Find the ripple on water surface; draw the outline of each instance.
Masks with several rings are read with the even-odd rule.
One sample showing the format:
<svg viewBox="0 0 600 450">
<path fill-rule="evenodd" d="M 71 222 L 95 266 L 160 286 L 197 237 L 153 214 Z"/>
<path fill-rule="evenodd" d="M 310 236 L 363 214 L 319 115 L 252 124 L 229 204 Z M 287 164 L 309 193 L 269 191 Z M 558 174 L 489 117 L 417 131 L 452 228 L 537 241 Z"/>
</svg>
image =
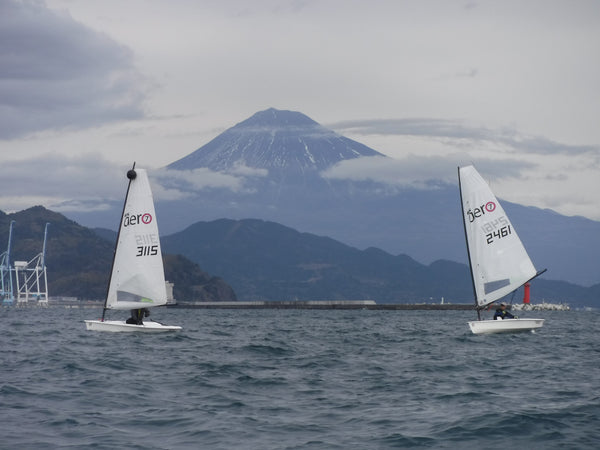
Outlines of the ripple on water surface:
<svg viewBox="0 0 600 450">
<path fill-rule="evenodd" d="M 201 310 L 162 310 L 155 314 L 160 321 L 184 325 L 181 333 L 162 335 L 111 334 L 87 332 L 82 320 L 99 314 L 93 310 L 44 309 L 44 320 L 32 325 L 31 311 L 4 308 L 0 310 L 2 345 L 0 372 L 0 441 L 5 448 L 71 447 L 122 448 L 301 449 L 428 448 L 505 448 L 505 440 L 498 438 L 498 429 L 511 437 L 511 446 L 523 448 L 600 448 L 600 376 L 597 367 L 600 345 L 598 312 L 538 312 L 547 322 L 537 334 L 485 336 L 473 336 L 465 323 L 472 318 L 470 312 L 404 311 Z"/>
</svg>

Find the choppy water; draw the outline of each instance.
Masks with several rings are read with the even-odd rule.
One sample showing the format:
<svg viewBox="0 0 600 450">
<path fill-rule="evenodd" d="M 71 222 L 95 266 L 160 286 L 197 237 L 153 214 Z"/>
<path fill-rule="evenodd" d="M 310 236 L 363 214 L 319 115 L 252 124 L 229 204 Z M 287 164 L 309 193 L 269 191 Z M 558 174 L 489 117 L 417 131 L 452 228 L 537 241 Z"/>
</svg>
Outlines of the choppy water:
<svg viewBox="0 0 600 450">
<path fill-rule="evenodd" d="M 279 449 L 500 448 L 600 448 L 600 312 L 547 312 L 526 314 L 547 319 L 544 328 L 537 334 L 473 336 L 465 323 L 473 318 L 474 312 L 402 311 L 218 310 L 160 310 L 152 315 L 166 323 L 184 325 L 183 333 L 160 335 L 113 334 L 86 331 L 82 319 L 98 317 L 98 310 L 38 309 L 23 310 L 0 308 L 0 448 L 134 448 Z"/>
</svg>

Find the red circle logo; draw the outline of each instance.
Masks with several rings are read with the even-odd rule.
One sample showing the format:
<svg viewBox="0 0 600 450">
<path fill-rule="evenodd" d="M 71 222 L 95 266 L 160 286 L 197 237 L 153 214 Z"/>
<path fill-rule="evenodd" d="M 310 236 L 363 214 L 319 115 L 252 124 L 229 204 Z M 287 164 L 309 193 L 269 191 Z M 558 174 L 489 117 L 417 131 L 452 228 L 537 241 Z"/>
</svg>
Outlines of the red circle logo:
<svg viewBox="0 0 600 450">
<path fill-rule="evenodd" d="M 486 203 L 485 208 L 487 212 L 492 212 L 496 209 L 496 205 L 494 202 L 490 201 L 491 202 Z"/>
<path fill-rule="evenodd" d="M 148 224 L 151 223 L 152 219 L 152 216 L 148 213 L 144 213 L 146 214 L 143 214 L 141 219 L 144 224 Z"/>
</svg>

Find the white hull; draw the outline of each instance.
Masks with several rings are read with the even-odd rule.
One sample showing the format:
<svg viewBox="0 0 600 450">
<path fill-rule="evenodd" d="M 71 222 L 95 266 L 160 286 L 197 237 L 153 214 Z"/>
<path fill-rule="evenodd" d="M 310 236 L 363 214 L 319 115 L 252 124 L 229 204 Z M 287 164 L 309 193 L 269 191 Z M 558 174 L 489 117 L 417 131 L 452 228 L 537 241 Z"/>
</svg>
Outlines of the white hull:
<svg viewBox="0 0 600 450">
<path fill-rule="evenodd" d="M 528 331 L 534 331 L 542 327 L 545 319 L 536 319 L 524 318 L 522 319 L 488 320 L 468 322 L 471 331 L 475 334 L 509 333 L 523 332 Z"/>
<path fill-rule="evenodd" d="M 163 325 L 157 322 L 149 321 L 145 322 L 141 325 L 128 324 L 124 321 L 111 321 L 89 320 L 85 320 L 87 330 L 95 331 L 114 332 L 143 332 L 147 333 L 160 332 L 178 331 L 183 328 L 179 326 L 171 326 Z"/>
</svg>

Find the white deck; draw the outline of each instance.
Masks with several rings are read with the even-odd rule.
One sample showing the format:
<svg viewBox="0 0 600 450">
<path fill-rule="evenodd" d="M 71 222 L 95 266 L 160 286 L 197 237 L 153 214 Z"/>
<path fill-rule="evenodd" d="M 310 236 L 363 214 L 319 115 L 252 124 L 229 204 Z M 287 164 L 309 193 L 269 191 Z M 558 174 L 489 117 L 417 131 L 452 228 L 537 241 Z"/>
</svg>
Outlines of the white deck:
<svg viewBox="0 0 600 450">
<path fill-rule="evenodd" d="M 522 319 L 491 320 L 475 321 L 468 322 L 471 331 L 475 334 L 509 333 L 523 332 L 528 331 L 534 331 L 542 327 L 545 319 L 534 319 L 526 318 Z"/>
<path fill-rule="evenodd" d="M 157 322 L 149 321 L 145 322 L 141 325 L 128 324 L 124 321 L 111 321 L 89 320 L 85 320 L 87 330 L 93 331 L 116 332 L 143 332 L 147 333 L 158 332 L 181 331 L 182 327 L 178 326 L 171 326 L 163 325 Z"/>
</svg>

